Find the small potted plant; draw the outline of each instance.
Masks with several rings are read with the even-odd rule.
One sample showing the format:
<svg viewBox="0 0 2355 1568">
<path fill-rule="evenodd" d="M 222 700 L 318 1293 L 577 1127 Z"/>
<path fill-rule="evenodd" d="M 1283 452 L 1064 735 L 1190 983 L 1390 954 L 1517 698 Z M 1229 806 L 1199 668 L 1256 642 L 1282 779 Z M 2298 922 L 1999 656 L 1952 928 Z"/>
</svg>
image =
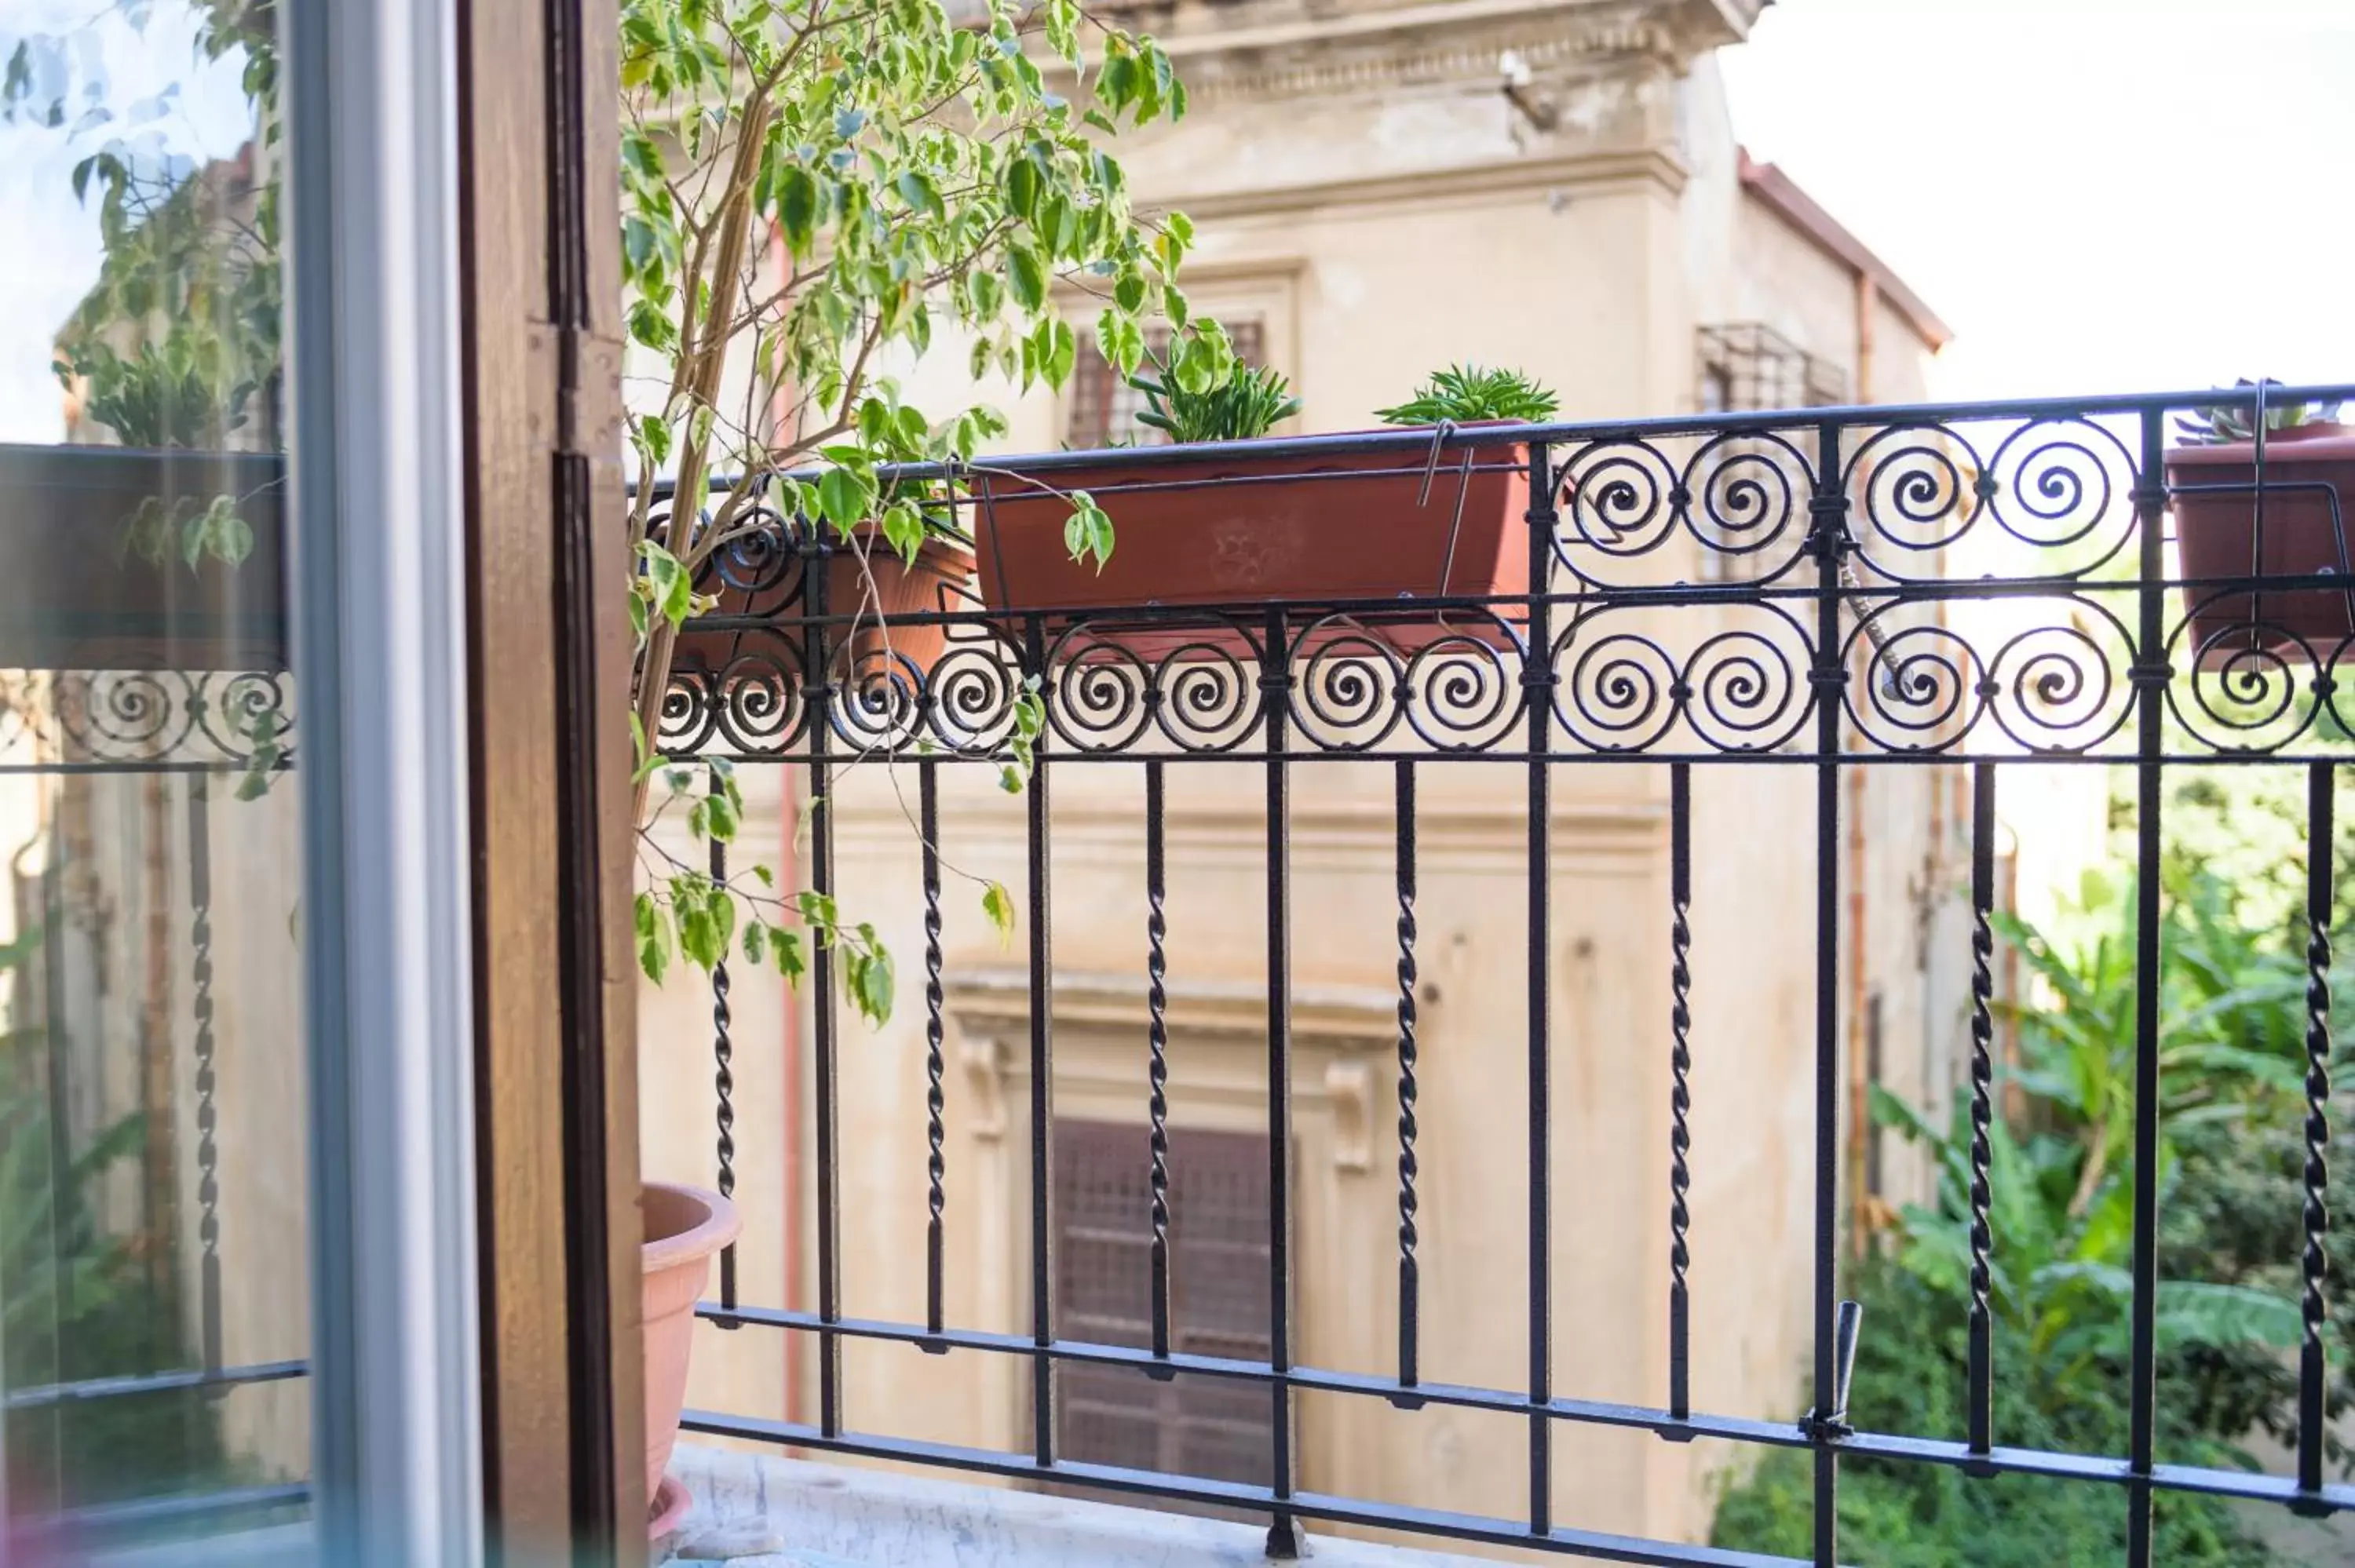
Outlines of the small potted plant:
<svg viewBox="0 0 2355 1568">
<path fill-rule="evenodd" d="M 991 609 L 1009 610 L 1242 604 L 1281 599 L 1317 602 L 1386 601 L 1357 618 L 1364 629 L 1405 652 L 1447 638 L 1509 639 L 1495 620 L 1415 601 L 1526 593 L 1528 586 L 1526 450 L 1503 440 L 1440 450 L 1263 457 L 1234 447 L 1151 465 L 1113 463 L 1031 472 L 1018 461 L 976 477 L 975 507 L 983 599 Z M 1139 420 L 1180 444 L 1251 442 L 1299 410 L 1280 374 L 1243 368 L 1209 388 L 1191 389 L 1158 365 L 1131 379 L 1147 405 Z M 1555 410 L 1554 395 L 1515 372 L 1455 367 L 1436 374 L 1405 404 L 1379 413 L 1384 423 L 1433 429 L 1545 418 Z M 1117 547 L 1102 562 L 1082 561 L 1065 530 L 1074 492 L 1109 516 Z M 1120 641 L 1143 653 L 1169 641 L 1234 652 L 1240 638 L 1174 633 Z"/>
<path fill-rule="evenodd" d="M 2166 469 L 2182 576 L 2190 581 L 2334 576 L 2349 579 L 2345 588 L 2318 587 L 2247 592 L 2196 587 L 2186 589 L 2192 644 L 2200 663 L 2212 666 L 2248 652 L 2307 652 L 2325 662 L 2355 628 L 2355 576 L 2350 576 L 2350 529 L 2355 527 L 2355 429 L 2339 422 L 2337 404 L 2290 404 L 2264 408 L 2261 486 L 2259 428 L 2254 409 L 2242 406 L 2206 408 L 2177 421 L 2182 443 L 2167 451 Z"/>
</svg>

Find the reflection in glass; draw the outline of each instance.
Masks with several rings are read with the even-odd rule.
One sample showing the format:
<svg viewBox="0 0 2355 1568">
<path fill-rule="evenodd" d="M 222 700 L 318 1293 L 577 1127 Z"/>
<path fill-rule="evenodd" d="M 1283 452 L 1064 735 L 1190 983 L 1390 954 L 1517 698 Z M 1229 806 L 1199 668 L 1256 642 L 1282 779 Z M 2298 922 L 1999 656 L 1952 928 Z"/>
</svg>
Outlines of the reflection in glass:
<svg viewBox="0 0 2355 1568">
<path fill-rule="evenodd" d="M 300 1514 L 309 1450 L 299 832 L 294 694 L 285 671 L 283 400 L 276 11 L 270 0 L 35 0 L 12 6 L 0 40 L 0 209 L 12 260 L 0 328 L 0 1474 L 16 1560 L 79 1562 L 86 1552 L 272 1526 Z"/>
</svg>

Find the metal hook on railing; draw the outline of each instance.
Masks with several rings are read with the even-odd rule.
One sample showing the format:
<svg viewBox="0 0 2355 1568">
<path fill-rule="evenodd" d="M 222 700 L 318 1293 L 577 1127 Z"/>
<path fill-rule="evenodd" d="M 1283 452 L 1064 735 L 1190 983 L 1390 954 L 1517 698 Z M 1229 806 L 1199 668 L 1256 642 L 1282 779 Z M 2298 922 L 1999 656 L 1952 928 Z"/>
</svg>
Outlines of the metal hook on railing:
<svg viewBox="0 0 2355 1568">
<path fill-rule="evenodd" d="M 1873 650 L 1875 662 L 1881 667 L 1881 693 L 1883 697 L 1892 701 L 1902 700 L 1905 694 L 1903 682 L 1897 667 L 1887 660 L 1887 652 L 1891 640 L 1878 623 L 1879 611 L 1866 609 L 1858 600 L 1850 600 L 1849 609 L 1865 633 Z M 1838 574 L 1841 588 L 1860 596 L 1864 587 L 1844 552 L 1838 560 Z"/>
<path fill-rule="evenodd" d="M 1444 443 L 1456 428 L 1453 419 L 1443 418 L 1433 427 L 1433 436 L 1417 503 L 1418 508 L 1427 504 L 1429 494 Z"/>
<path fill-rule="evenodd" d="M 1800 1430 L 1813 1440 L 1831 1440 L 1845 1436 L 1852 1430 L 1848 1420 L 1855 1361 L 1860 1334 L 1862 1306 L 1853 1299 L 1838 1303 L 1835 1324 L 1833 1380 L 1831 1393 L 1832 1410 L 1828 1414 L 1812 1409 L 1799 1422 Z"/>
</svg>

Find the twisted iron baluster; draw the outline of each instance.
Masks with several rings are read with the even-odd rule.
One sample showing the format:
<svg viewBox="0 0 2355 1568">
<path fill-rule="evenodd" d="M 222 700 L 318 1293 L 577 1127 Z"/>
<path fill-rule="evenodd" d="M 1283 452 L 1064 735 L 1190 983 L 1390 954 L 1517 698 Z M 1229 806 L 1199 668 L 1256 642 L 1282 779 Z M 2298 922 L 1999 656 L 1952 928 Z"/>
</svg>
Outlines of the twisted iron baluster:
<svg viewBox="0 0 2355 1568">
<path fill-rule="evenodd" d="M 733 1089 L 730 988 L 728 966 L 724 951 L 711 973 L 716 1133 L 717 1187 L 722 1198 L 731 1198 L 735 1188 L 732 1093 Z M 730 1311 L 737 1306 L 736 1245 L 731 1242 L 720 1253 L 720 1305 Z M 728 877 L 726 843 L 715 833 L 709 840 L 709 870 L 714 882 L 724 886 Z M 709 793 L 716 798 L 726 793 L 722 775 L 715 769 L 709 779 Z M 733 1329 L 740 1325 L 722 1319 L 720 1327 Z"/>
<path fill-rule="evenodd" d="M 924 906 L 925 961 L 928 1180 L 927 1206 L 928 1330 L 937 1336 L 943 1326 L 943 1216 L 945 1202 L 943 1053 L 944 1028 L 938 814 L 937 764 L 928 760 L 919 766 L 920 804 Z"/>
<path fill-rule="evenodd" d="M 2301 1416 L 2299 1436 L 2299 1484 L 2303 1492 L 2318 1492 L 2322 1483 L 2322 1435 L 2326 1420 L 2325 1299 L 2328 1123 L 2330 1033 L 2330 926 L 2333 900 L 2333 768 L 2330 763 L 2315 763 L 2309 768 L 2308 922 L 2306 1047 L 2307 1051 L 2302 1279 Z"/>
<path fill-rule="evenodd" d="M 1168 1173 L 1166 961 L 1164 783 L 1162 764 L 1156 759 L 1146 763 L 1148 1047 L 1149 1169 L 1153 1354 L 1165 1361 L 1170 1353 L 1170 1298 Z M 1156 1371 L 1156 1376 L 1168 1377 L 1167 1371 Z"/>
<path fill-rule="evenodd" d="M 218 1126 L 211 877 L 209 846 L 208 779 L 202 774 L 191 775 L 188 800 L 191 931 L 197 1146 L 198 1181 L 202 1354 L 206 1372 L 218 1372 L 223 1365 L 217 1130 Z"/>
<path fill-rule="evenodd" d="M 1973 1453 L 1987 1454 L 1991 1444 L 1991 1195 L 1992 1049 L 1993 939 L 1990 918 L 1994 880 L 1995 776 L 1992 764 L 1975 765 L 1973 785 L 1971 1091 L 1968 1358 L 1969 1439 Z"/>
<path fill-rule="evenodd" d="M 1418 933 L 1416 916 L 1415 772 L 1412 761 L 1401 760 L 1396 766 L 1398 999 L 1398 1080 L 1400 1303 L 1399 1383 L 1409 1389 L 1418 1383 L 1419 1298 L 1417 1158 L 1418 968 L 1415 948 Z"/>
<path fill-rule="evenodd" d="M 1671 1312 L 1670 1414 L 1679 1421 L 1689 1415 L 1689 1196 L 1691 1181 L 1689 1160 L 1690 1146 L 1690 906 L 1692 902 L 1690 852 L 1690 765 L 1679 763 L 1671 766 L 1671 1026 L 1672 1030 L 1671 1226 Z"/>
</svg>

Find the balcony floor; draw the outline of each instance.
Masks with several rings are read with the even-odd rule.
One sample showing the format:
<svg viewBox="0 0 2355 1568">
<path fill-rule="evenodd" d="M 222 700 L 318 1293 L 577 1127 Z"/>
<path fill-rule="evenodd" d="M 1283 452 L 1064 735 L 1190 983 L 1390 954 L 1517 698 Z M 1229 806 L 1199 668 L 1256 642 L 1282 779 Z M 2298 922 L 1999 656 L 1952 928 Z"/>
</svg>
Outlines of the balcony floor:
<svg viewBox="0 0 2355 1568">
<path fill-rule="evenodd" d="M 667 1472 L 688 1488 L 697 1504 L 679 1531 L 656 1545 L 655 1561 L 679 1568 L 720 1562 L 736 1568 L 1246 1568 L 1266 1563 L 1263 1527 L 874 1469 L 857 1468 L 682 1442 Z M 1316 1535 L 1307 1549 L 1321 1568 L 1464 1568 L 1476 1560 L 1450 1553 L 1391 1547 Z"/>
</svg>

